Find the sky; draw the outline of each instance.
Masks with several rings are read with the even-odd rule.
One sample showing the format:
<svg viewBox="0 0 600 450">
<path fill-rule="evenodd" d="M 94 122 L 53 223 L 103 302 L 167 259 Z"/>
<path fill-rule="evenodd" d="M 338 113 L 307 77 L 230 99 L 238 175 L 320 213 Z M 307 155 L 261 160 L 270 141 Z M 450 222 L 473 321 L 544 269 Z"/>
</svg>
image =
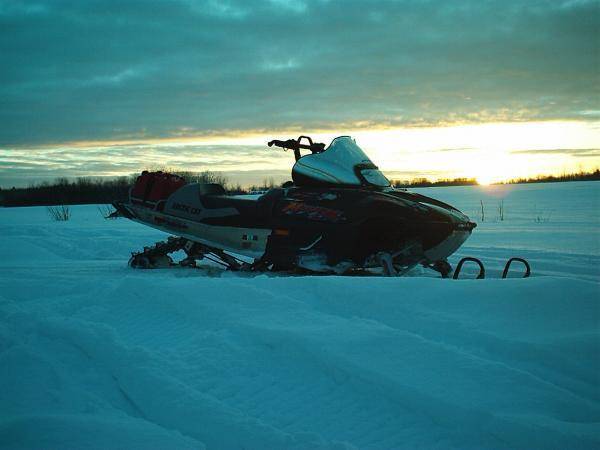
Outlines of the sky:
<svg viewBox="0 0 600 450">
<path fill-rule="evenodd" d="M 326 143 L 336 135 L 352 135 L 390 179 L 472 177 L 485 183 L 521 176 L 595 169 L 600 166 L 600 2 L 588 0 L 463 0 L 443 1 L 223 0 L 116 1 L 0 0 L 0 187 L 18 186 L 59 177 L 126 175 L 148 168 L 222 171 L 233 183 L 250 184 L 267 179 L 288 180 L 293 156 L 265 147 L 266 140 L 309 134 Z"/>
</svg>

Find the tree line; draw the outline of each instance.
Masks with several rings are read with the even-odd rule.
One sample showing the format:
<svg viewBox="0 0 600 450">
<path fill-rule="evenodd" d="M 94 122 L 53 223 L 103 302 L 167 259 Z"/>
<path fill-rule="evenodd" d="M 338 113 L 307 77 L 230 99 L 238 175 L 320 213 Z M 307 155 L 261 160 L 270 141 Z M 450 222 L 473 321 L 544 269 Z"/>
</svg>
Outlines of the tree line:
<svg viewBox="0 0 600 450">
<path fill-rule="evenodd" d="M 89 204 L 106 204 L 118 201 L 126 201 L 131 187 L 137 179 L 137 175 L 112 178 L 89 178 L 83 177 L 70 180 L 66 178 L 58 178 L 52 182 L 45 181 L 31 184 L 27 187 L 20 188 L 0 189 L 0 206 L 39 206 Z M 228 194 L 243 194 L 253 192 L 261 192 L 277 186 L 273 179 L 264 180 L 262 184 L 243 188 L 240 184 L 231 185 L 225 176 L 219 173 L 207 171 L 203 172 L 175 171 L 167 171 L 183 177 L 189 183 L 213 183 L 222 184 Z"/>
<path fill-rule="evenodd" d="M 455 186 L 459 186 L 478 185 L 476 179 L 472 178 L 466 178 L 444 179 L 433 181 L 426 178 L 417 178 L 410 180 L 392 180 L 391 183 L 394 187 L 399 188 L 422 187 L 434 187 Z"/>
<path fill-rule="evenodd" d="M 46 181 L 23 188 L 0 189 L 0 205 L 5 206 L 63 205 L 78 204 L 95 204 L 110 203 L 114 201 L 122 201 L 127 199 L 130 186 L 135 181 L 135 177 L 120 177 L 116 178 L 104 179 L 79 178 L 72 180 L 65 178 L 59 178 L 50 183 Z"/>
<path fill-rule="evenodd" d="M 23 188 L 0 189 L 0 206 L 19 206 L 89 204 L 103 204 L 127 200 L 130 187 L 135 183 L 137 175 L 115 178 L 79 178 L 72 180 L 65 178 L 59 178 L 50 183 L 46 181 Z M 187 182 L 208 183 L 222 184 L 228 194 L 240 194 L 262 192 L 277 186 L 273 179 L 263 180 L 262 184 L 244 187 L 239 184 L 231 185 L 226 177 L 219 173 L 207 171 L 203 172 L 169 171 L 185 178 Z M 521 178 L 510 180 L 502 184 L 584 181 L 595 181 L 600 180 L 600 169 L 590 172 L 581 172 L 556 176 L 541 176 L 530 178 Z M 477 180 L 470 178 L 445 179 L 434 181 L 424 178 L 417 178 L 409 181 L 392 180 L 392 186 L 401 188 L 456 186 L 477 185 Z"/>
<path fill-rule="evenodd" d="M 593 171 L 587 172 L 583 171 L 555 176 L 551 175 L 539 176 L 527 178 L 519 178 L 508 180 L 507 182 L 498 184 L 516 184 L 539 183 L 558 182 L 581 181 L 600 181 L 600 169 L 596 169 Z"/>
</svg>

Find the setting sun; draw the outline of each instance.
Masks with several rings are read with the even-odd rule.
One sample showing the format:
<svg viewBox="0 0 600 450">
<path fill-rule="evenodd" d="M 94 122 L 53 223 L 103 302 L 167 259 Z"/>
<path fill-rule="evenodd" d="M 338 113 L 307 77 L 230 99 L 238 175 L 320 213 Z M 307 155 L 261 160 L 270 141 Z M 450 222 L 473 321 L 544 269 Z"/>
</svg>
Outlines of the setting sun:
<svg viewBox="0 0 600 450">
<path fill-rule="evenodd" d="M 483 175 L 485 176 L 478 176 L 475 178 L 478 184 L 481 185 L 486 186 L 492 184 L 495 180 L 491 177 L 487 176 Z"/>
</svg>

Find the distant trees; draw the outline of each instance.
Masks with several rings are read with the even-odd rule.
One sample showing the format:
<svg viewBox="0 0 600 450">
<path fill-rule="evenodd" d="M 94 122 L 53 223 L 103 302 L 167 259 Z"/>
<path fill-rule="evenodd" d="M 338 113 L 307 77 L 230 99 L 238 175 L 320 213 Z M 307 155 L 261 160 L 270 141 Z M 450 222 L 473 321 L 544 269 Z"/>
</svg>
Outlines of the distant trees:
<svg viewBox="0 0 600 450">
<path fill-rule="evenodd" d="M 581 171 L 576 173 L 566 174 L 556 176 L 552 175 L 543 175 L 530 178 L 518 178 L 509 180 L 504 182 L 494 183 L 495 184 L 513 184 L 534 183 L 557 182 L 582 181 L 600 181 L 600 168 L 590 172 Z M 478 185 L 477 180 L 473 178 L 466 178 L 444 179 L 433 181 L 426 178 L 417 178 L 410 180 L 392 180 L 392 186 L 400 188 L 421 187 L 454 186 L 459 186 Z"/>
<path fill-rule="evenodd" d="M 25 188 L 0 188 L 0 206 L 15 206 L 89 204 L 103 204 L 127 200 L 129 190 L 137 178 L 137 174 L 129 176 L 114 178 L 79 178 L 72 180 L 65 178 L 58 178 L 52 183 L 46 181 L 36 184 L 31 184 Z M 181 176 L 189 183 L 214 183 L 221 184 L 229 194 L 242 194 L 250 192 L 262 192 L 277 186 L 273 178 L 263 180 L 262 184 L 246 187 L 242 187 L 239 183 L 234 186 L 229 184 L 227 177 L 220 173 L 207 171 L 200 172 L 164 170 Z M 477 185 L 477 180 L 470 178 L 443 179 L 435 181 L 431 181 L 425 178 L 418 178 L 408 181 L 392 180 L 392 186 L 400 188 Z M 524 178 L 509 180 L 504 184 L 600 180 L 600 169 L 590 172 L 582 172 L 557 176 L 543 176 L 532 178 Z M 503 204 L 499 208 L 499 214 L 503 217 L 504 213 Z"/>
<path fill-rule="evenodd" d="M 582 181 L 600 181 L 600 169 L 596 169 L 596 170 L 589 172 L 582 171 L 574 173 L 558 175 L 559 176 L 548 175 L 544 175 L 528 178 L 522 178 L 512 179 L 504 183 L 499 184 L 517 184 L 534 183 L 557 182 Z"/>
<path fill-rule="evenodd" d="M 46 181 L 35 184 L 31 184 L 25 188 L 0 189 L 0 206 L 28 206 L 41 205 L 45 206 L 81 204 L 107 204 L 116 201 L 127 201 L 129 190 L 137 178 L 138 174 L 129 176 L 114 178 L 89 178 L 83 177 L 72 180 L 63 177 L 55 179 L 52 183 Z M 181 176 L 189 183 L 214 183 L 221 184 L 229 193 L 247 193 L 239 184 L 235 187 L 230 188 L 226 177 L 220 173 L 207 171 L 202 172 L 180 171 L 167 171 Z"/>
<path fill-rule="evenodd" d="M 435 181 L 431 181 L 426 178 L 416 178 L 408 181 L 406 180 L 392 180 L 392 185 L 398 188 L 421 187 L 453 186 L 457 186 L 474 185 L 478 184 L 475 178 L 466 178 L 444 179 L 439 180 Z"/>
<path fill-rule="evenodd" d="M 227 177 L 217 172 L 206 171 L 200 172 L 185 171 L 169 170 L 164 170 L 165 172 L 174 174 L 182 177 L 189 183 L 215 184 L 219 184 L 226 188 L 228 181 Z"/>
<path fill-rule="evenodd" d="M 249 186 L 246 190 L 246 192 L 252 193 L 253 192 L 261 192 L 266 191 L 275 187 L 277 187 L 275 182 L 273 178 L 268 178 L 270 179 L 264 179 L 262 183 L 263 184 Z"/>
<path fill-rule="evenodd" d="M 120 178 L 104 179 L 80 178 L 71 181 L 66 178 L 58 178 L 52 184 L 46 181 L 38 184 L 31 184 L 26 188 L 3 189 L 0 193 L 0 205 L 5 206 L 62 205 L 76 204 L 109 203 L 127 198 L 129 188 L 136 177 L 118 177 Z"/>
</svg>

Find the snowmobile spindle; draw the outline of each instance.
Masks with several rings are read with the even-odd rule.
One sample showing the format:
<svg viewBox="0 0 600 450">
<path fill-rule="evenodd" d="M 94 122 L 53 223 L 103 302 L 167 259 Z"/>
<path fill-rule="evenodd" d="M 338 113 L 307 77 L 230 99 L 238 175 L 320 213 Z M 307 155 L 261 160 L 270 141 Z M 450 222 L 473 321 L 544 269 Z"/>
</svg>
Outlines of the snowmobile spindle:
<svg viewBox="0 0 600 450">
<path fill-rule="evenodd" d="M 528 262 L 524 259 L 519 257 L 513 257 L 508 260 L 505 266 L 503 271 L 502 276 L 503 279 L 507 278 L 508 273 L 510 266 L 513 261 L 517 261 L 522 263 L 525 267 L 525 272 L 522 278 L 526 278 L 530 276 L 531 272 L 530 266 Z"/>
<path fill-rule="evenodd" d="M 472 257 L 463 257 L 459 262 L 455 270 L 453 275 L 453 279 L 458 279 L 461 270 L 464 263 L 469 261 L 474 262 L 479 266 L 479 273 L 475 279 L 485 279 L 485 269 L 483 263 L 479 259 Z"/>
</svg>

